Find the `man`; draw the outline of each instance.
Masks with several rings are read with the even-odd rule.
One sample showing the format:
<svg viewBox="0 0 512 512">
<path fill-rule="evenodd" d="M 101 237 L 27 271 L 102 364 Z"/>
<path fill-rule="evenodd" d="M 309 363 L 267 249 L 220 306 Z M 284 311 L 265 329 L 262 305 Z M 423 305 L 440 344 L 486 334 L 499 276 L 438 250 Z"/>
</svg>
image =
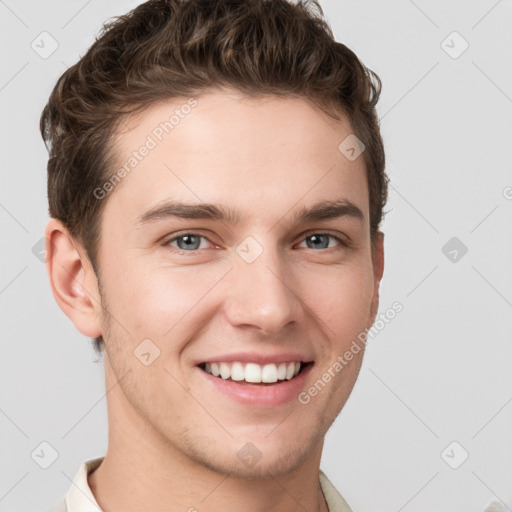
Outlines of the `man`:
<svg viewBox="0 0 512 512">
<path fill-rule="evenodd" d="M 48 273 L 55 300 L 81 333 L 93 339 L 104 357 L 110 441 L 106 455 L 83 463 L 60 509 L 75 512 L 89 510 L 124 511 L 349 511 L 349 506 L 319 467 L 325 435 L 349 397 L 363 361 L 364 344 L 341 364 L 340 359 L 373 323 L 377 312 L 384 261 L 382 232 L 378 231 L 387 195 L 384 152 L 375 111 L 381 83 L 346 46 L 336 43 L 317 3 L 293 3 L 283 0 L 149 1 L 107 25 L 89 51 L 59 79 L 43 112 L 40 129 L 49 148 L 48 189 L 51 218 L 46 228 Z"/>
</svg>

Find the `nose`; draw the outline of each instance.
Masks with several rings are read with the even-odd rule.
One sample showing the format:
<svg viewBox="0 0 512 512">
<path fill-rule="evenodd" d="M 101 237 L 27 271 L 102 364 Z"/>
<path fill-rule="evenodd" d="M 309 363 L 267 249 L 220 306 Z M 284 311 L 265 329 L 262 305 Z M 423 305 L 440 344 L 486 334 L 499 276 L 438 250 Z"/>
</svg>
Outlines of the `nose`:
<svg viewBox="0 0 512 512">
<path fill-rule="evenodd" d="M 275 251 L 266 248 L 260 256 L 252 263 L 248 263 L 240 258 L 235 259 L 234 269 L 230 273 L 230 278 L 228 296 L 224 306 L 225 313 L 229 321 L 233 326 L 256 330 L 263 335 L 272 335 L 278 333 L 289 324 L 298 323 L 302 320 L 304 313 L 303 305 L 298 296 L 297 285 L 289 268 L 285 271 L 285 266 Z"/>
</svg>

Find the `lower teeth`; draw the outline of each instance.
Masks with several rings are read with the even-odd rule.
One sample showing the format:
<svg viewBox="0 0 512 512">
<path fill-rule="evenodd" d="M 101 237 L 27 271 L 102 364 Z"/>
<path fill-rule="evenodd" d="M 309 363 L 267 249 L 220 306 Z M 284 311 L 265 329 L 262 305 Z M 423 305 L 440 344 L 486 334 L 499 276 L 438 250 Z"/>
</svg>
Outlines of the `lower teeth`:
<svg viewBox="0 0 512 512">
<path fill-rule="evenodd" d="M 229 380 L 240 384 L 261 385 L 267 386 L 269 385 L 273 385 L 281 383 L 286 381 L 284 381 L 278 380 L 278 381 L 270 383 L 262 382 L 248 382 L 244 380 L 238 381 L 233 381 L 230 377 L 229 379 L 225 379 L 225 380 Z"/>
</svg>

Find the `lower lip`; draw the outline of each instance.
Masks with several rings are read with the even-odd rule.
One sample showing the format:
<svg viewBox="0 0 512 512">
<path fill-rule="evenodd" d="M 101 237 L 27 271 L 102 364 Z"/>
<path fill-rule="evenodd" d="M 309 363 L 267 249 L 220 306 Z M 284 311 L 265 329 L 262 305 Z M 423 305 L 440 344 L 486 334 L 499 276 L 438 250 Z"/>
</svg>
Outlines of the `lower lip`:
<svg viewBox="0 0 512 512">
<path fill-rule="evenodd" d="M 271 385 L 265 385 L 245 383 L 241 385 L 238 381 L 226 380 L 212 375 L 197 367 L 197 369 L 205 379 L 207 383 L 225 395 L 244 405 L 248 405 L 264 407 L 274 407 L 297 399 L 299 394 L 305 385 L 305 382 L 313 365 L 311 362 L 295 377 L 289 380 L 281 381 Z"/>
</svg>

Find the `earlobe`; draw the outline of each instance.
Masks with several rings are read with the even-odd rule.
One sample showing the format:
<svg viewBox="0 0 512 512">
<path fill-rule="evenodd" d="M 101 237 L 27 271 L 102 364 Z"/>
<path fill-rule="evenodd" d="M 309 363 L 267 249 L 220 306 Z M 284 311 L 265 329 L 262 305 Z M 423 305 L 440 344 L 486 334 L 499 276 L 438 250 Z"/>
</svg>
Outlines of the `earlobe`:
<svg viewBox="0 0 512 512">
<path fill-rule="evenodd" d="M 59 306 L 81 333 L 88 337 L 94 338 L 102 335 L 100 322 L 101 305 L 96 276 L 88 259 L 81 247 L 71 236 L 60 220 L 51 218 L 45 230 L 46 244 L 46 267 L 53 295 Z"/>
</svg>

